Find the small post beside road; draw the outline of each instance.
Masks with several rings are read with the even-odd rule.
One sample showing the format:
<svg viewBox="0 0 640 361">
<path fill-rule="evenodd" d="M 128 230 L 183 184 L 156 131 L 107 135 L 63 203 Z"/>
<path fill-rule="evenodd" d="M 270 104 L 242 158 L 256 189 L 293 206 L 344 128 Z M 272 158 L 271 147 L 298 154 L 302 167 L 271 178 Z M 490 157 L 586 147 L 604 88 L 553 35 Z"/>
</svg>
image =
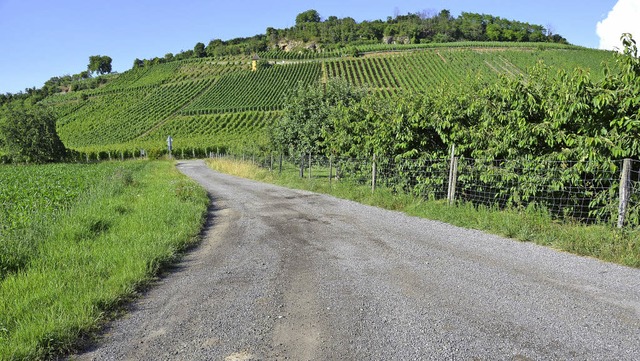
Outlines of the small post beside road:
<svg viewBox="0 0 640 361">
<path fill-rule="evenodd" d="M 455 190 L 457 179 L 457 157 L 455 157 L 455 145 L 451 146 L 450 166 L 449 173 L 448 194 L 447 196 L 448 204 L 451 205 L 455 202 Z"/>
<path fill-rule="evenodd" d="M 332 156 L 330 156 L 329 159 L 329 182 L 331 185 L 332 181 L 332 175 L 333 171 L 332 162 Z"/>
<path fill-rule="evenodd" d="M 168 152 L 169 158 L 170 159 L 172 159 L 172 142 L 173 140 L 171 136 L 169 135 L 167 139 Z"/>
<path fill-rule="evenodd" d="M 617 227 L 621 229 L 624 225 L 625 220 L 630 196 L 630 187 L 631 159 L 623 159 L 623 165 L 621 175 L 619 191 L 619 197 L 618 218 Z"/>
<path fill-rule="evenodd" d="M 300 178 L 304 178 L 304 153 L 301 153 L 300 160 L 300 167 L 299 172 Z"/>
<path fill-rule="evenodd" d="M 372 160 L 372 173 L 371 190 L 373 194 L 375 192 L 376 184 L 376 156 L 374 153 Z"/>
</svg>

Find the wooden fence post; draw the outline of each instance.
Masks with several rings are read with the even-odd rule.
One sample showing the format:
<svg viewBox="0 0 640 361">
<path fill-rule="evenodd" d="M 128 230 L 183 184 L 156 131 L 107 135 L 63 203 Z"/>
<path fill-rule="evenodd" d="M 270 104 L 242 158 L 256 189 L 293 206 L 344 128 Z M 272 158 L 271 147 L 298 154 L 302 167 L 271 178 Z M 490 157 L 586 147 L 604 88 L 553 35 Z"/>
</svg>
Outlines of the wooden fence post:
<svg viewBox="0 0 640 361">
<path fill-rule="evenodd" d="M 300 162 L 300 168 L 299 172 L 300 174 L 300 178 L 303 178 L 304 176 L 304 153 L 301 153 Z"/>
<path fill-rule="evenodd" d="M 311 179 L 312 173 L 311 175 L 312 167 L 312 153 L 310 152 L 308 156 L 309 156 L 309 171 L 308 178 Z"/>
<path fill-rule="evenodd" d="M 329 159 L 329 182 L 331 185 L 332 181 L 332 175 L 333 171 L 332 164 L 332 156 L 330 156 Z"/>
<path fill-rule="evenodd" d="M 376 186 L 376 156 L 374 153 L 372 160 L 372 177 L 371 186 L 372 194 L 375 190 Z"/>
<path fill-rule="evenodd" d="M 630 187 L 631 159 L 623 159 L 623 166 L 621 174 L 620 184 L 619 191 L 619 197 L 618 218 L 617 227 L 621 229 L 624 225 L 626 215 L 630 196 Z"/>
<path fill-rule="evenodd" d="M 283 153 L 280 153 L 279 162 L 279 174 L 283 173 L 282 172 L 283 164 Z"/>
<path fill-rule="evenodd" d="M 450 164 L 449 175 L 448 194 L 447 196 L 448 204 L 451 205 L 455 202 L 455 190 L 457 179 L 457 157 L 455 157 L 455 145 L 452 145 L 451 150 Z"/>
</svg>

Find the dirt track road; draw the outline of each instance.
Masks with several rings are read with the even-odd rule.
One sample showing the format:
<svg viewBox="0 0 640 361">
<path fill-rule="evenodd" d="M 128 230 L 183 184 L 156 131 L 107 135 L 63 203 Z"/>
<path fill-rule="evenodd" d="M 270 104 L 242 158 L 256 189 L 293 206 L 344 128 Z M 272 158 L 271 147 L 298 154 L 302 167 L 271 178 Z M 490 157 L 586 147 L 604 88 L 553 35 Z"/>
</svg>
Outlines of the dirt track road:
<svg viewBox="0 0 640 361">
<path fill-rule="evenodd" d="M 112 324 L 96 348 L 73 358 L 83 360 L 248 360 L 252 359 L 331 360 L 442 360 L 446 359 L 527 360 L 555 359 L 640 360 L 640 271 L 456 227 L 307 192 L 286 189 L 215 173 L 199 161 L 184 161 L 177 168 L 200 183 L 211 193 L 214 205 L 202 244 L 183 259 L 174 272 L 168 275 L 132 306 L 131 313 Z"/>
</svg>

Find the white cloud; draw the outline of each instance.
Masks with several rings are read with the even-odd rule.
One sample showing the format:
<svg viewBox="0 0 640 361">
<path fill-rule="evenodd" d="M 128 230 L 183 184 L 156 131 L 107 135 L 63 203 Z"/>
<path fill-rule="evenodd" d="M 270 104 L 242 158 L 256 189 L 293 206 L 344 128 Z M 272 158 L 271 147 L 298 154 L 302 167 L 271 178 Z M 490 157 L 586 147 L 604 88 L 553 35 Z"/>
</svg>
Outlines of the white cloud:
<svg viewBox="0 0 640 361">
<path fill-rule="evenodd" d="M 605 19 L 597 23 L 596 28 L 596 32 L 600 39 L 599 49 L 609 50 L 620 49 L 622 46 L 620 38 L 623 33 L 631 33 L 636 41 L 640 41 L 640 1 L 636 0 L 618 0 Z"/>
</svg>

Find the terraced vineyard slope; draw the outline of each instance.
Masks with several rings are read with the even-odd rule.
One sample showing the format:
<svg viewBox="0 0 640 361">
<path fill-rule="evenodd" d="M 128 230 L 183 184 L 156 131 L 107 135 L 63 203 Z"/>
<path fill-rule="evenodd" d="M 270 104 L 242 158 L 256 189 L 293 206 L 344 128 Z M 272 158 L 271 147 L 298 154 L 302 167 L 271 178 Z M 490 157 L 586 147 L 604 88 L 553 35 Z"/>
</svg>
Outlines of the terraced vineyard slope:
<svg viewBox="0 0 640 361">
<path fill-rule="evenodd" d="M 134 154 L 142 149 L 161 152 L 169 135 L 173 136 L 175 149 L 192 154 L 231 148 L 237 151 L 249 151 L 266 145 L 269 126 L 280 116 L 288 91 L 300 83 L 309 84 L 333 77 L 341 77 L 382 97 L 387 97 L 403 89 L 428 93 L 438 87 L 464 83 L 472 79 L 495 81 L 501 76 L 516 76 L 541 61 L 554 68 L 570 71 L 578 67 L 597 75 L 601 73 L 602 62 L 611 58 L 608 52 L 569 46 L 489 43 L 465 43 L 446 46 L 371 46 L 360 49 L 361 57 L 344 57 L 339 51 L 301 56 L 273 51 L 261 54 L 261 62 L 266 65 L 252 72 L 251 57 L 198 58 L 136 68 L 115 76 L 101 88 L 52 96 L 44 100 L 59 115 L 58 132 L 68 147 L 87 153 L 123 152 Z"/>
</svg>

